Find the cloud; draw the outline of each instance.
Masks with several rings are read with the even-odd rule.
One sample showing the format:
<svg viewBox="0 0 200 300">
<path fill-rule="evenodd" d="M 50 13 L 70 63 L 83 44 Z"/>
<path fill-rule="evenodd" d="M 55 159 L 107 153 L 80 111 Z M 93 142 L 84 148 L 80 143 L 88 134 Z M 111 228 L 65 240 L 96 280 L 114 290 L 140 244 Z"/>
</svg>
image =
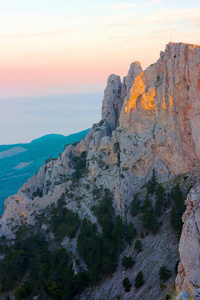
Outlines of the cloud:
<svg viewBox="0 0 200 300">
<path fill-rule="evenodd" d="M 156 4 L 162 2 L 162 0 L 152 0 L 150 4 Z"/>
<path fill-rule="evenodd" d="M 174 8 L 165 9 L 161 8 L 149 13 L 145 10 L 139 14 L 134 14 L 133 18 L 133 12 L 129 15 L 125 17 L 121 17 L 120 22 L 118 17 L 118 20 L 112 20 L 111 24 L 107 25 L 108 30 L 108 38 L 110 42 L 117 43 L 118 40 L 121 48 L 123 44 L 120 42 L 129 43 L 132 45 L 133 41 L 137 41 L 140 46 L 147 44 L 147 41 L 151 41 L 151 43 L 157 43 L 164 44 L 170 41 L 170 37 L 172 33 L 173 41 L 181 41 L 191 43 L 199 43 L 199 37 L 200 21 L 199 17 L 200 13 L 200 8 L 189 9 L 181 8 L 176 9 Z M 136 47 L 134 44 L 134 49 Z"/>
<path fill-rule="evenodd" d="M 138 5 L 134 3 L 117 3 L 115 4 L 111 4 L 111 5 L 107 7 L 107 10 L 113 11 L 118 10 L 124 10 L 137 7 Z M 152 0 L 154 1 L 156 0 Z"/>
<path fill-rule="evenodd" d="M 147 7 L 147 6 L 156 4 L 162 2 L 162 0 L 152 0 L 149 2 L 141 4 L 140 2 L 140 4 L 132 3 L 118 3 L 112 4 L 107 7 L 106 6 L 106 10 L 112 11 L 127 10 L 133 8 L 139 7 L 139 6 L 143 7 Z"/>
<path fill-rule="evenodd" d="M 138 24 L 142 24 L 141 28 L 142 27 L 147 26 L 150 28 L 150 26 L 159 26 L 157 25 L 164 26 L 174 26 L 175 23 L 176 25 L 176 29 L 180 27 L 187 22 L 188 23 L 190 23 L 186 25 L 194 25 L 198 26 L 199 25 L 197 21 L 199 17 L 200 12 L 200 8 L 190 9 L 177 9 L 172 8 L 168 9 L 162 9 L 154 12 L 150 14 L 141 14 L 133 19 L 128 18 L 130 19 L 125 20 L 125 24 L 127 25 L 131 25 L 133 26 Z"/>
<path fill-rule="evenodd" d="M 33 29 L 27 30 L 22 30 L 17 32 L 7 33 L 2 33 L 0 34 L 0 38 L 19 38 L 42 37 L 62 36 L 68 35 L 78 29 L 71 29 L 59 28 L 61 29 L 53 30 L 48 30 L 40 31 L 38 30 L 34 31 Z"/>
</svg>

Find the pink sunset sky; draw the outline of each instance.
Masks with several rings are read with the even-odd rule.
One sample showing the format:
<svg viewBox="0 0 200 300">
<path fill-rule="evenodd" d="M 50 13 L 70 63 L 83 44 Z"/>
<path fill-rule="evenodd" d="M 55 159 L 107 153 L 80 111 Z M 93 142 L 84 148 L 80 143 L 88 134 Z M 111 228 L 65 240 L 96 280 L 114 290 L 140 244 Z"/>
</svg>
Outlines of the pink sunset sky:
<svg viewBox="0 0 200 300">
<path fill-rule="evenodd" d="M 0 62 L 0 98 L 60 94 L 74 92 L 103 91 L 108 76 L 113 73 L 123 76 L 127 74 L 130 63 L 136 60 L 141 62 L 144 69 L 159 58 L 160 52 L 171 39 L 175 42 L 186 42 L 196 44 L 200 43 L 200 5 L 198 0 L 185 1 L 181 0 L 173 1 L 169 0 L 129 1 L 92 1 L 88 0 L 64 1 L 45 0 L 25 1 L 9 0 L 11 1 L 1 1 L 0 20 L 0 45 L 1 49 Z"/>
</svg>

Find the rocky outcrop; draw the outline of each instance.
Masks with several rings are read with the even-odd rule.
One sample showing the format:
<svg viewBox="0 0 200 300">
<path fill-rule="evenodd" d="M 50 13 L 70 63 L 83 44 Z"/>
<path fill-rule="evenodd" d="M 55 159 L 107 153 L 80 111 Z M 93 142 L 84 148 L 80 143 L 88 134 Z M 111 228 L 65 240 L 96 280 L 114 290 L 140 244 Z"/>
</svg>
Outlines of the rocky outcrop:
<svg viewBox="0 0 200 300">
<path fill-rule="evenodd" d="M 191 45 L 171 43 L 167 45 L 165 52 L 161 52 L 160 59 L 144 71 L 137 75 L 123 104 L 119 122 L 120 126 L 127 129 L 141 140 L 139 143 L 146 152 L 153 165 L 161 161 L 164 168 L 158 173 L 169 173 L 178 174 L 186 171 L 194 166 L 199 164 L 199 142 L 197 132 L 199 126 L 200 100 L 199 84 L 200 52 L 200 48 Z"/>
<path fill-rule="evenodd" d="M 67 207 L 79 213 L 80 217 L 88 216 L 95 223 L 95 218 L 90 209 L 93 204 L 93 196 L 91 192 L 94 188 L 102 186 L 111 190 L 114 195 L 114 205 L 117 213 L 125 218 L 126 210 L 132 200 L 134 195 L 151 177 L 154 168 L 158 181 L 163 182 L 173 176 L 191 170 L 200 164 L 200 141 L 198 132 L 200 124 L 200 50 L 198 46 L 179 43 L 171 43 L 166 46 L 166 50 L 160 53 L 160 57 L 156 63 L 150 66 L 143 72 L 140 63 L 136 62 L 131 65 L 128 75 L 124 78 L 122 84 L 119 76 L 111 75 L 108 80 L 104 95 L 102 110 L 102 120 L 94 126 L 83 140 L 76 147 L 69 145 L 57 160 L 51 161 L 40 169 L 39 173 L 22 186 L 18 194 L 8 198 L 5 203 L 5 212 L 1 219 L 1 226 L 0 234 L 11 235 L 11 229 L 21 223 L 34 223 L 34 216 L 52 202 L 56 202 L 62 193 L 66 194 Z M 75 187 L 72 176 L 75 171 L 75 162 L 85 152 L 87 172 L 79 180 L 79 184 Z M 90 188 L 90 193 L 86 186 Z"/>
<path fill-rule="evenodd" d="M 107 86 L 104 92 L 104 97 L 102 105 L 102 119 L 105 119 L 111 131 L 115 130 L 117 126 L 121 109 L 123 101 L 121 97 L 121 86 L 122 86 L 120 77 L 113 74 L 111 75 L 110 75 L 107 82 Z"/>
<path fill-rule="evenodd" d="M 178 269 L 178 274 L 176 279 L 176 283 L 178 290 L 182 290 L 187 293 L 189 289 L 192 291 L 200 287 L 200 278 L 199 274 L 200 266 L 200 182 L 195 187 L 191 189 L 186 201 L 187 208 L 183 216 L 183 221 L 184 223 L 183 227 L 180 241 L 179 245 L 180 259 L 180 263 Z"/>
</svg>

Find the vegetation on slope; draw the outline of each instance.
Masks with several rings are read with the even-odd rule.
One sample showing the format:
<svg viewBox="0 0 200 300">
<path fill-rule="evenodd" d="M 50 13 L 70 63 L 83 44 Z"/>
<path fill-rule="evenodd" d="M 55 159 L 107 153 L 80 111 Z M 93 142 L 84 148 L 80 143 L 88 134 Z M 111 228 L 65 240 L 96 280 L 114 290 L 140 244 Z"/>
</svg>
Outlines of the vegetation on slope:
<svg viewBox="0 0 200 300">
<path fill-rule="evenodd" d="M 151 232 L 155 234 L 159 231 L 159 227 L 163 224 L 160 220 L 163 214 L 167 209 L 171 208 L 170 218 L 171 224 L 174 230 L 180 235 L 182 228 L 183 223 L 182 218 L 183 213 L 185 210 L 185 206 L 184 202 L 185 200 L 182 192 L 178 183 L 173 187 L 172 186 L 171 191 L 166 191 L 162 185 L 158 184 L 156 179 L 155 172 L 153 172 L 151 180 L 147 183 L 146 188 L 146 195 L 142 200 L 137 192 L 134 197 L 133 201 L 131 202 L 130 209 L 130 213 L 132 217 L 136 217 L 138 214 L 142 214 L 142 222 L 143 228 L 147 233 Z M 153 204 L 152 199 L 155 199 Z"/>
<path fill-rule="evenodd" d="M 49 244 L 46 240 L 44 235 L 40 232 L 34 234 L 31 229 L 27 228 L 18 232 L 15 244 L 10 249 L 5 259 L 0 263 L 0 274 L 1 292 L 8 291 L 16 285 L 15 294 L 15 300 L 30 299 L 34 296 L 40 295 L 41 299 L 71 299 L 89 283 L 87 274 L 84 272 L 74 275 L 73 267 L 73 262 L 71 257 L 64 248 L 58 248 L 53 250 L 49 248 Z M 23 278 L 23 284 L 19 284 Z"/>
<path fill-rule="evenodd" d="M 97 225 L 90 223 L 86 218 L 81 222 L 78 215 L 65 208 L 64 195 L 59 199 L 57 206 L 53 204 L 37 217 L 37 226 L 33 227 L 26 227 L 19 230 L 14 244 L 10 247 L 6 246 L 6 241 L 4 237 L 1 242 L 1 252 L 6 252 L 6 257 L 0 263 L 0 276 L 1 292 L 6 292 L 15 287 L 15 295 L 16 299 L 32 299 L 33 296 L 39 295 L 44 299 L 71 299 L 89 285 L 97 284 L 101 279 L 103 275 L 114 273 L 118 264 L 118 258 L 126 243 L 130 243 L 136 237 L 136 230 L 132 223 L 128 225 L 123 223 L 121 218 L 115 215 L 112 203 L 112 195 L 108 189 L 102 191 L 102 197 L 98 205 L 93 208 L 102 230 L 97 230 Z M 77 248 L 80 256 L 87 265 L 87 271 L 82 269 L 79 273 L 75 275 L 73 267 L 73 258 L 65 249 L 60 246 L 60 243 L 66 235 L 71 239 L 76 236 L 79 227 L 80 231 L 77 237 Z M 42 224 L 46 224 L 48 228 L 46 232 L 41 230 Z M 55 239 L 50 238 L 51 232 L 55 235 Z M 132 261 L 128 261 L 129 265 L 133 265 Z"/>
<path fill-rule="evenodd" d="M 93 209 L 95 213 L 98 218 L 98 221 L 102 228 L 102 232 L 100 234 L 97 230 L 97 227 L 85 219 L 84 220 L 81 227 L 80 233 L 78 237 L 77 247 L 80 254 L 86 263 L 89 269 L 89 277 L 92 284 L 96 284 L 100 280 L 104 274 L 111 274 L 115 272 L 118 262 L 118 255 L 124 247 L 126 241 L 131 242 L 135 238 L 136 234 L 136 230 L 132 223 L 128 226 L 122 222 L 122 219 L 118 216 L 115 215 L 114 210 L 112 204 L 112 195 L 109 190 L 105 189 L 103 197 L 99 205 L 95 206 Z"/>
<path fill-rule="evenodd" d="M 113 196 L 110 190 L 96 187 L 91 192 L 97 204 L 92 209 L 98 220 L 98 224 L 93 224 L 85 218 L 82 222 L 77 215 L 65 207 L 65 195 L 63 194 L 58 200 L 57 205 L 53 204 L 37 217 L 37 225 L 34 227 L 28 227 L 18 231 L 15 243 L 11 247 L 6 241 L 4 237 L 1 240 L 1 247 L 0 252 L 7 255 L 0 263 L 0 276 L 1 292 L 6 292 L 15 287 L 15 295 L 16 299 L 32 299 L 33 296 L 40 295 L 41 299 L 73 299 L 77 294 L 82 292 L 86 287 L 98 284 L 103 276 L 108 276 L 114 273 L 118 264 L 119 255 L 124 249 L 129 244 L 137 237 L 134 247 L 137 254 L 142 253 L 143 249 L 143 242 L 138 238 L 137 234 L 136 229 L 132 222 L 128 224 L 115 214 L 113 206 Z M 140 194 L 136 194 L 130 208 L 131 215 L 134 217 L 138 214 L 142 216 L 141 223 L 145 234 L 150 233 L 157 234 L 161 223 L 162 214 L 170 207 L 171 211 L 171 223 L 174 229 L 178 232 L 180 227 L 181 210 L 183 210 L 183 196 L 178 184 L 173 188 L 171 193 L 167 194 L 163 186 L 159 185 L 156 181 L 151 179 L 150 183 L 155 185 L 151 192 L 147 188 L 147 195 L 142 199 Z M 75 172 L 72 186 L 76 185 L 86 170 L 86 158 L 84 153 L 78 158 L 74 158 L 72 162 Z M 66 235 L 71 239 L 76 239 L 80 261 L 60 245 Z M 124 256 L 122 260 L 122 264 L 125 269 L 133 268 L 135 262 L 131 256 Z M 140 288 L 144 282 L 143 272 L 139 272 L 135 279 L 135 287 Z M 160 274 L 160 280 L 166 280 L 170 275 L 170 270 L 161 269 Z M 79 268 L 79 272 L 77 275 L 74 270 L 74 260 L 77 266 L 83 260 L 88 268 L 82 268 L 82 262 Z M 132 283 L 127 280 L 123 283 L 125 292 L 130 292 Z M 48 227 L 45 231 L 41 230 L 43 223 Z M 144 238 L 143 232 L 140 238 Z"/>
</svg>

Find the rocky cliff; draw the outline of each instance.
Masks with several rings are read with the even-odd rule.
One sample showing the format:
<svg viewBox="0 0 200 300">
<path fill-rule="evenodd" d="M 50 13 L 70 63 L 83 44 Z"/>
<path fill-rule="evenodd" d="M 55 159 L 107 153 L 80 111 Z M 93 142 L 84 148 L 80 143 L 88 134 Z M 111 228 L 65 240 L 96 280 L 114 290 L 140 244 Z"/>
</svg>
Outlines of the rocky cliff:
<svg viewBox="0 0 200 300">
<path fill-rule="evenodd" d="M 125 205 L 129 204 L 133 196 L 141 186 L 148 181 L 154 168 L 158 179 L 163 182 L 174 175 L 188 171 L 200 164 L 200 143 L 198 131 L 200 126 L 200 50 L 198 46 L 179 43 L 171 43 L 166 46 L 165 51 L 160 53 L 160 58 L 143 72 L 139 62 L 132 63 L 128 74 L 121 83 L 119 76 L 111 75 L 108 80 L 104 95 L 102 111 L 102 121 L 94 126 L 85 138 L 75 147 L 69 146 L 56 161 L 51 161 L 40 169 L 39 173 L 23 185 L 17 195 L 9 197 L 5 203 L 5 211 L 1 220 L 2 228 L 1 232 L 8 235 L 8 231 L 10 220 L 14 218 L 14 223 L 27 222 L 34 223 L 34 214 L 58 198 L 60 193 L 72 184 L 70 177 L 74 170 L 70 161 L 72 156 L 80 156 L 82 152 L 86 151 L 86 156 L 88 173 L 82 181 L 83 188 L 86 183 L 106 186 L 114 192 L 115 204 L 117 210 L 123 215 Z M 82 188 L 82 193 L 87 195 L 84 207 L 78 209 L 80 214 L 89 210 L 89 196 Z M 36 191 L 40 191 L 40 195 L 37 195 Z M 67 183 L 66 178 L 70 178 Z"/>
<path fill-rule="evenodd" d="M 177 278 L 176 279 L 177 288 L 186 292 L 200 288 L 200 280 L 199 276 L 200 264 L 200 185 L 199 183 L 189 192 L 186 202 L 187 208 L 183 216 L 183 220 L 184 224 L 183 227 L 180 241 L 179 246 L 180 257 L 181 261 L 179 265 Z"/>
<path fill-rule="evenodd" d="M 129 71 L 122 83 L 119 76 L 111 75 L 108 79 L 107 86 L 105 90 L 102 108 L 102 120 L 94 126 L 83 140 L 75 146 L 69 145 L 57 160 L 52 160 L 41 168 L 36 176 L 32 177 L 22 186 L 17 194 L 8 198 L 5 202 L 5 211 L 1 219 L 1 225 L 0 234 L 12 238 L 16 229 L 23 224 L 35 224 L 35 217 L 49 205 L 56 202 L 64 193 L 67 208 L 78 213 L 81 219 L 87 217 L 93 223 L 97 222 L 96 217 L 91 209 L 95 200 L 92 191 L 103 186 L 113 192 L 115 211 L 125 219 L 127 218 L 127 210 L 134 196 L 150 179 L 154 169 L 158 182 L 164 182 L 181 173 L 189 172 L 200 165 L 200 141 L 198 132 L 200 127 L 200 46 L 178 43 L 171 43 L 166 46 L 165 51 L 160 53 L 160 57 L 157 62 L 151 65 L 143 72 L 139 62 L 132 63 Z"/>
</svg>

